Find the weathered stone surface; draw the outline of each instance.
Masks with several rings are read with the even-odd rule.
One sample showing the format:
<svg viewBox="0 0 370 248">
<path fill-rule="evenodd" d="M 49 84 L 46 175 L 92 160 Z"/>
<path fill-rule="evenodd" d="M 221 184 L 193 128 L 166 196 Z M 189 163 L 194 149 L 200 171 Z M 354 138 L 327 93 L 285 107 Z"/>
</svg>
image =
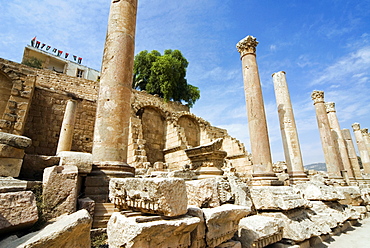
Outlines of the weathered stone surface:
<svg viewBox="0 0 370 248">
<path fill-rule="evenodd" d="M 188 209 L 188 213 L 187 214 L 194 217 L 198 217 L 200 219 L 200 223 L 197 226 L 191 233 L 191 244 L 189 248 L 201 248 L 206 247 L 205 234 L 206 236 L 206 229 L 204 217 L 202 209 L 201 209 L 197 207 L 190 206 Z"/>
<path fill-rule="evenodd" d="M 81 210 L 70 215 L 63 216 L 57 219 L 57 221 L 53 223 L 48 225 L 44 228 L 37 232 L 31 233 L 13 241 L 9 242 L 5 247 L 10 248 L 46 248 L 65 247 L 69 247 L 90 248 L 90 231 L 92 219 L 86 210 Z"/>
<path fill-rule="evenodd" d="M 27 181 L 26 181 L 15 179 L 11 177 L 0 177 L 0 193 L 12 192 L 21 191 L 25 191 L 27 188 Z"/>
<path fill-rule="evenodd" d="M 341 192 L 345 198 L 345 199 L 338 201 L 342 204 L 357 206 L 361 205 L 364 201 L 361 196 L 361 192 L 359 187 L 353 186 L 348 186 L 344 187 L 337 187 L 338 190 L 341 191 Z"/>
<path fill-rule="evenodd" d="M 293 187 L 285 186 L 273 187 L 275 186 L 257 186 L 250 189 L 252 199 L 256 209 L 261 210 L 288 210 L 300 207 L 305 207 L 309 205 L 309 202 L 302 197 L 299 191 L 295 190 Z"/>
<path fill-rule="evenodd" d="M 87 197 L 83 198 L 79 198 L 77 202 L 78 211 L 79 210 L 83 209 L 87 210 L 91 217 L 92 216 L 93 218 L 94 214 L 95 206 L 95 201 Z"/>
<path fill-rule="evenodd" d="M 37 155 L 26 154 L 24 157 L 22 166 L 20 174 L 21 177 L 24 178 L 36 180 L 42 180 L 43 176 L 43 172 L 45 168 L 53 166 L 59 165 L 60 159 L 60 157 L 53 156 L 49 156 Z"/>
<path fill-rule="evenodd" d="M 361 191 L 361 196 L 364 202 L 364 204 L 370 204 L 370 188 L 362 188 Z"/>
<path fill-rule="evenodd" d="M 36 200 L 34 194 L 30 191 L 19 191 L 21 192 L 0 193 L 0 234 L 28 227 L 33 225 L 38 219 L 38 213 L 36 205 Z"/>
<path fill-rule="evenodd" d="M 73 165 L 78 167 L 78 172 L 81 174 L 87 174 L 91 172 L 92 168 L 92 154 L 90 153 L 76 152 L 66 151 L 62 151 L 57 154 L 57 156 L 60 157 L 60 162 L 59 164 L 60 166 Z"/>
<path fill-rule="evenodd" d="M 109 186 L 109 199 L 120 209 L 130 209 L 143 212 L 159 214 L 171 217 L 186 214 L 187 210 L 187 204 L 188 200 L 187 198 L 185 181 L 183 179 L 175 178 L 125 178 L 123 179 L 111 179 Z"/>
<path fill-rule="evenodd" d="M 218 187 L 218 191 L 221 203 L 221 204 L 226 203 L 232 203 L 237 205 L 246 206 L 251 208 L 253 207 L 253 203 L 251 199 L 250 191 L 247 185 L 243 182 L 236 176 L 232 174 L 228 174 L 230 175 L 225 176 L 222 178 L 217 178 Z"/>
<path fill-rule="evenodd" d="M 240 220 L 239 225 L 239 229 L 236 238 L 238 240 L 241 242 L 243 248 L 256 247 L 263 247 L 270 244 L 274 243 L 282 239 L 283 231 L 283 222 L 282 220 L 271 217 L 256 215 L 246 217 Z M 259 245 L 263 243 L 263 246 Z"/>
<path fill-rule="evenodd" d="M 66 213 L 70 214 L 76 211 L 76 207 L 78 194 L 78 170 L 76 166 L 54 166 L 45 169 L 43 179 L 43 203 L 48 217 L 53 218 L 61 215 Z"/>
<path fill-rule="evenodd" d="M 32 144 L 32 140 L 30 138 L 23 136 L 16 135 L 2 132 L 0 132 L 0 144 L 5 144 L 16 148 L 23 149 L 27 148 Z"/>
<path fill-rule="evenodd" d="M 0 144 L 0 157 L 3 158 L 16 158 L 20 159 L 24 157 L 24 149 L 15 148 L 15 147 L 4 144 Z"/>
<path fill-rule="evenodd" d="M 233 237 L 235 233 L 238 229 L 238 224 L 240 219 L 246 216 L 251 213 L 251 209 L 245 206 L 241 206 L 229 204 L 226 204 L 221 206 L 213 208 L 203 208 L 204 216 L 207 230 L 206 235 L 206 239 L 207 247 L 215 247 Z"/>
<path fill-rule="evenodd" d="M 225 242 L 216 247 L 217 248 L 242 248 L 242 246 L 240 242 L 231 240 L 226 242 Z"/>
<path fill-rule="evenodd" d="M 313 222 L 317 223 L 318 226 L 325 224 L 329 226 L 330 228 L 334 228 L 345 221 L 349 218 L 349 214 L 350 213 L 345 210 L 344 206 L 337 202 L 332 202 L 312 201 L 312 206 L 311 211 L 308 212 L 308 213 L 310 217 Z"/>
<path fill-rule="evenodd" d="M 338 190 L 338 188 L 332 186 L 328 186 L 323 183 L 315 182 L 306 182 L 308 183 L 297 184 L 299 185 L 293 186 L 297 189 L 301 190 L 303 197 L 309 200 L 318 201 L 331 201 L 344 200 L 345 198 L 343 194 Z"/>
<path fill-rule="evenodd" d="M 108 223 L 107 230 L 109 247 L 114 248 L 124 247 L 127 248 L 140 248 L 185 247 L 190 246 L 190 234 L 196 227 L 199 223 L 200 219 L 196 217 L 185 216 L 169 220 L 159 220 L 146 222 L 139 219 L 145 219 L 143 216 L 127 217 L 123 214 L 119 213 L 113 213 Z"/>
<path fill-rule="evenodd" d="M 220 202 L 218 193 L 217 188 L 217 183 L 216 179 L 212 178 L 209 179 L 205 179 L 189 181 L 186 181 L 186 187 L 188 199 L 188 205 L 192 205 L 197 207 L 206 208 L 210 208 L 220 206 Z"/>
<path fill-rule="evenodd" d="M 169 172 L 168 177 L 174 177 L 181 178 L 185 180 L 191 180 L 195 178 L 196 177 L 196 173 L 192 170 L 188 169 L 183 169 L 185 170 L 177 170 Z"/>
<path fill-rule="evenodd" d="M 5 177 L 18 177 L 20 172 L 23 160 L 22 159 L 12 158 L 0 158 L 0 176 Z"/>
</svg>

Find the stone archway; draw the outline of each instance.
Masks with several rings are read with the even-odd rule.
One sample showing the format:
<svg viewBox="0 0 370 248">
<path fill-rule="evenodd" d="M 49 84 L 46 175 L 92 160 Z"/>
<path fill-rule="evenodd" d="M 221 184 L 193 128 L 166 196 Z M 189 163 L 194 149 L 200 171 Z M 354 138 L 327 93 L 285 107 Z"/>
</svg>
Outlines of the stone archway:
<svg viewBox="0 0 370 248">
<path fill-rule="evenodd" d="M 196 147 L 200 145 L 200 128 L 198 123 L 195 119 L 190 116 L 186 115 L 182 115 L 178 120 L 178 122 L 179 126 L 183 128 L 185 133 L 186 141 L 187 139 L 187 145 L 192 147 Z"/>
<path fill-rule="evenodd" d="M 5 110 L 9 99 L 11 94 L 11 90 L 13 85 L 12 80 L 8 78 L 5 74 L 0 71 L 0 119 L 3 115 Z"/>
</svg>

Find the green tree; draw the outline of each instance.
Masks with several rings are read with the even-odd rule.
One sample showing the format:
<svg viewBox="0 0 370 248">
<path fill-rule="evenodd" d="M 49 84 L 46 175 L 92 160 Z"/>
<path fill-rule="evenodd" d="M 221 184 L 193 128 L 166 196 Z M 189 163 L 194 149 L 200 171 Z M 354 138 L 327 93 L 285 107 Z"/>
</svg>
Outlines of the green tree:
<svg viewBox="0 0 370 248">
<path fill-rule="evenodd" d="M 183 101 L 191 108 L 200 97 L 200 92 L 198 88 L 187 83 L 186 76 L 186 69 L 188 65 L 188 61 L 183 56 L 179 50 L 172 50 L 165 50 L 163 55 L 159 52 L 155 50 L 148 52 L 146 49 L 135 56 L 133 89 L 144 90 L 151 94 L 157 94 L 166 100 Z"/>
<path fill-rule="evenodd" d="M 40 69 L 42 69 L 42 65 L 43 61 L 35 57 L 31 57 L 29 58 L 25 58 L 22 62 L 22 64 L 35 68 Z"/>
</svg>

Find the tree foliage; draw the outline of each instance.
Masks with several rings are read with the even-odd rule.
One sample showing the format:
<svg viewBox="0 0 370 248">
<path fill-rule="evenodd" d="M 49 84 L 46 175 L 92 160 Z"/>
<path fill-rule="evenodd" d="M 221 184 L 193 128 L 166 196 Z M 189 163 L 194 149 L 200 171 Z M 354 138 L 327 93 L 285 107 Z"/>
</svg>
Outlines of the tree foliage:
<svg viewBox="0 0 370 248">
<path fill-rule="evenodd" d="M 35 57 L 29 57 L 31 58 L 27 58 L 23 60 L 22 64 L 35 68 L 40 69 L 42 69 L 42 65 L 43 61 Z"/>
<path fill-rule="evenodd" d="M 186 102 L 189 107 L 192 107 L 196 101 L 200 98 L 200 92 L 198 88 L 187 83 L 186 76 L 186 69 L 188 65 L 188 61 L 183 56 L 179 50 L 170 50 L 165 50 L 163 55 L 159 52 L 155 50 L 148 52 L 146 49 L 135 56 L 133 89 L 144 90 L 151 94 L 157 94 L 166 100 L 182 101 Z"/>
</svg>

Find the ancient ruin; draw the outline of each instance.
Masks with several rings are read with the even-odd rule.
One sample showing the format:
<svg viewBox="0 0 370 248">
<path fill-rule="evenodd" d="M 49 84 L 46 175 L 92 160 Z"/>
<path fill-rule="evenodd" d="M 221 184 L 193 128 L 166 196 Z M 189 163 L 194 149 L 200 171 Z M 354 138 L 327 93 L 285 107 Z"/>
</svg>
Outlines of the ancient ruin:
<svg viewBox="0 0 370 248">
<path fill-rule="evenodd" d="M 242 143 L 228 134 L 226 130 L 212 126 L 209 122 L 191 113 L 188 107 L 178 102 L 166 101 L 156 96 L 131 89 L 135 34 L 137 0 L 111 1 L 111 7 L 100 83 L 43 69 L 36 69 L 0 58 L 0 203 L 0 247 L 115 247 L 138 247 L 142 248 L 181 247 L 201 248 L 210 247 L 226 248 L 253 247 L 314 247 L 355 225 L 368 216 L 370 211 L 370 180 L 369 135 L 367 129 L 361 129 L 358 123 L 352 124 L 363 167 L 361 169 L 349 129 L 340 129 L 333 103 L 324 103 L 324 91 L 314 91 L 312 95 L 328 172 L 306 171 L 303 165 L 295 120 L 285 75 L 282 71 L 273 74 L 277 106 L 286 161 L 272 162 L 266 119 L 256 57 L 257 39 L 249 35 L 237 44 L 241 59 L 252 152 L 248 152 Z"/>
</svg>

